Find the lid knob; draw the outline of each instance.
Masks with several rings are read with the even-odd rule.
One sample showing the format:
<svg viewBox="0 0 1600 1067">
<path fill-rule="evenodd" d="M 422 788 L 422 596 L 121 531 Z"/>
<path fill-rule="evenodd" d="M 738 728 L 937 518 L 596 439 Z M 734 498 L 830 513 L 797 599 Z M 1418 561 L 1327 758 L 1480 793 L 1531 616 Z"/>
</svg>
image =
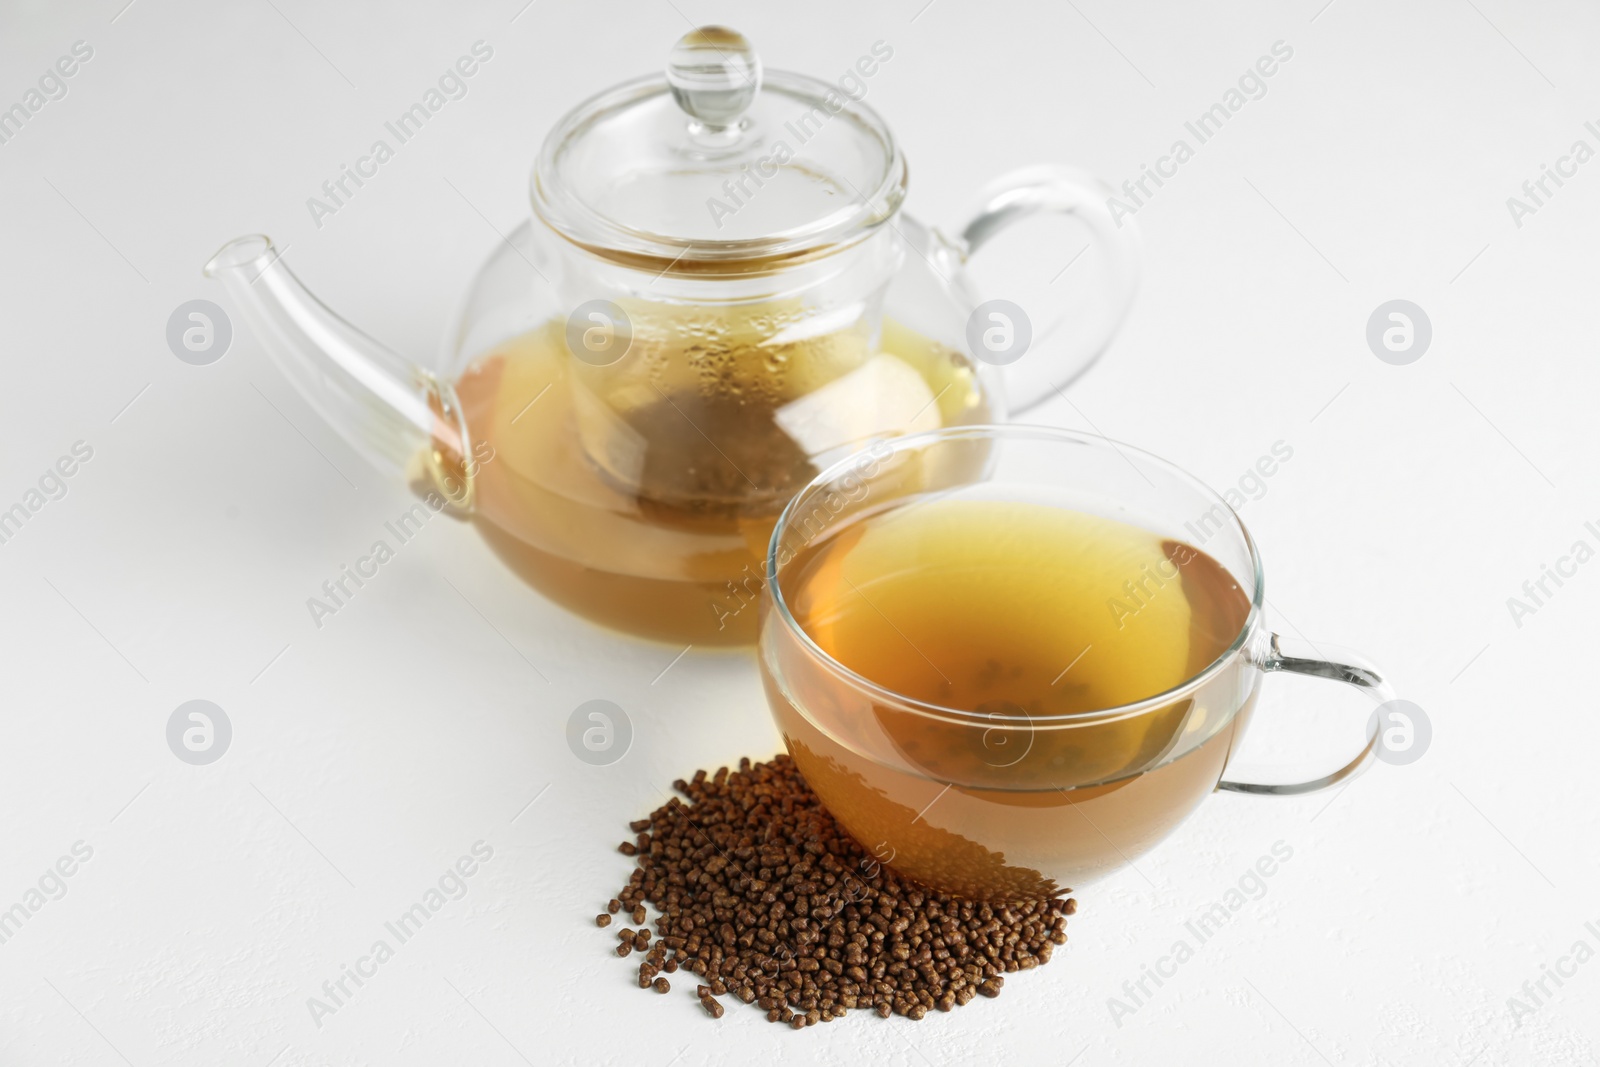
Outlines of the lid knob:
<svg viewBox="0 0 1600 1067">
<path fill-rule="evenodd" d="M 666 78 L 678 106 L 697 123 L 712 130 L 721 130 L 735 124 L 755 99 L 760 87 L 762 72 L 761 61 L 750 42 L 737 31 L 722 26 L 707 26 L 695 29 L 681 37 L 669 54 L 666 66 Z"/>
</svg>

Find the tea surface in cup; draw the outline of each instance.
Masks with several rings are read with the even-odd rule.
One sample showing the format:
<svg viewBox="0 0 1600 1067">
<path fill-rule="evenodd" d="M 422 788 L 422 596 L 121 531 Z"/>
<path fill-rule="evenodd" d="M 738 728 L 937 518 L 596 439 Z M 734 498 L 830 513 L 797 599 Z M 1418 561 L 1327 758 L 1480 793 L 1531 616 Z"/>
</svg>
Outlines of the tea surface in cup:
<svg viewBox="0 0 1600 1067">
<path fill-rule="evenodd" d="M 832 660 L 886 691 L 875 693 L 826 668 L 798 642 L 776 635 L 763 658 L 763 673 L 780 727 L 801 770 L 835 818 L 883 862 L 940 888 L 990 900 L 1042 895 L 1105 873 L 1152 847 L 1214 789 L 1255 695 L 1255 685 L 1208 688 L 1137 714 L 1092 714 L 1158 696 L 1194 677 L 1227 653 L 1246 628 L 1251 596 L 1220 563 L 1193 546 L 1103 516 L 1025 501 L 938 497 L 865 512 L 796 554 L 779 572 L 783 596 L 803 632 Z"/>
</svg>

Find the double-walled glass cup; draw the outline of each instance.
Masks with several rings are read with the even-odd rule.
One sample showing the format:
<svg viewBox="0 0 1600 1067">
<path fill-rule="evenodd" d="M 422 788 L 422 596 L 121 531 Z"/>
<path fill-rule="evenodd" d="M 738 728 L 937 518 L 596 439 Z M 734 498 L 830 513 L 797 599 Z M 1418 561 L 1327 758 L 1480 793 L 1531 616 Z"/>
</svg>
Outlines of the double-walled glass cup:
<svg viewBox="0 0 1600 1067">
<path fill-rule="evenodd" d="M 876 443 L 819 475 L 783 512 L 769 546 L 758 655 L 768 698 L 787 747 L 823 805 L 877 861 L 937 889 L 979 899 L 1023 899 L 1083 886 L 1138 858 L 1168 834 L 1213 790 L 1286 795 L 1325 789 L 1361 771 L 1376 753 L 1377 735 L 1352 729 L 1349 759 L 1330 773 L 1271 785 L 1224 777 L 1255 708 L 1265 674 L 1283 671 L 1342 681 L 1382 703 L 1392 695 L 1379 670 L 1359 656 L 1282 638 L 1263 625 L 1263 572 L 1254 542 L 1231 507 L 1199 481 L 1166 461 L 1106 439 L 1045 427 L 985 425 L 953 428 Z M 914 508 L 966 500 L 1032 505 L 1103 518 L 1148 532 L 1158 544 L 1188 546 L 1208 557 L 1209 581 L 1226 585 L 1238 604 L 1207 663 L 1188 659 L 1183 681 L 1133 702 L 1057 715 L 1032 714 L 1017 706 L 943 706 L 905 695 L 844 665 L 850 649 L 829 648 L 799 620 L 818 594 L 807 583 L 842 580 L 852 593 L 871 598 L 877 576 L 814 566 L 822 548 L 859 543 L 863 529 Z M 992 548 L 949 565 L 988 588 L 972 570 L 995 566 Z M 916 558 L 884 562 L 887 579 L 919 581 Z M 1057 561 L 1017 560 L 1016 564 L 1070 565 L 1081 546 L 1062 541 Z M 1062 665 L 1076 652 L 1063 637 Z M 886 615 L 886 625 L 915 629 Z"/>
</svg>

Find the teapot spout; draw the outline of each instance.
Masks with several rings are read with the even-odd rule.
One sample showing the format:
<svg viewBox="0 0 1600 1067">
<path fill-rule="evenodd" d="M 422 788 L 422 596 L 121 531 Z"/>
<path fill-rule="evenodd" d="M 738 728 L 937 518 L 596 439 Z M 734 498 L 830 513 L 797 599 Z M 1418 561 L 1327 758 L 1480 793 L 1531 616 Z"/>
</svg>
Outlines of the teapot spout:
<svg viewBox="0 0 1600 1067">
<path fill-rule="evenodd" d="M 204 267 L 205 276 L 222 281 L 237 308 L 284 373 L 315 411 L 358 451 L 388 473 L 405 473 L 420 457 L 437 489 L 458 509 L 471 506 L 471 439 L 453 388 L 397 354 L 335 314 L 300 282 L 264 235 L 249 235 L 227 242 Z"/>
</svg>

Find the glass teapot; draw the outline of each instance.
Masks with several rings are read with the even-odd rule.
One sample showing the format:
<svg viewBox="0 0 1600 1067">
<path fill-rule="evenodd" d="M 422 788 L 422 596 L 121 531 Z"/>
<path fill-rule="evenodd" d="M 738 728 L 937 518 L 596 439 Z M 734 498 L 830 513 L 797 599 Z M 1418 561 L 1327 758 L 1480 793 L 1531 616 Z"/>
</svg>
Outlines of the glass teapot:
<svg viewBox="0 0 1600 1067">
<path fill-rule="evenodd" d="M 836 83 L 764 68 L 752 47 L 738 32 L 705 26 L 677 42 L 662 74 L 628 82 L 578 105 L 547 137 L 530 180 L 534 214 L 485 262 L 467 295 L 441 368 L 416 366 L 337 316 L 304 288 L 262 235 L 228 242 L 207 266 L 305 399 L 369 460 L 406 476 L 429 504 L 471 517 L 498 556 L 543 594 L 586 618 L 645 637 L 704 645 L 753 642 L 766 543 L 784 503 L 820 470 L 874 438 L 1007 417 L 1001 370 L 1040 337 L 1016 304 L 980 301 L 964 271 L 969 254 L 1017 220 L 1064 214 L 1081 224 L 1100 251 L 1108 297 L 1063 350 L 1010 367 L 1013 411 L 1026 408 L 1087 367 L 1104 349 L 1130 302 L 1137 272 L 1133 239 L 1104 210 L 1108 190 L 1089 175 L 1059 167 L 1017 172 L 991 186 L 958 238 L 947 238 L 900 212 L 909 172 L 885 122 L 863 102 L 867 81 L 894 52 L 881 41 Z"/>
</svg>

